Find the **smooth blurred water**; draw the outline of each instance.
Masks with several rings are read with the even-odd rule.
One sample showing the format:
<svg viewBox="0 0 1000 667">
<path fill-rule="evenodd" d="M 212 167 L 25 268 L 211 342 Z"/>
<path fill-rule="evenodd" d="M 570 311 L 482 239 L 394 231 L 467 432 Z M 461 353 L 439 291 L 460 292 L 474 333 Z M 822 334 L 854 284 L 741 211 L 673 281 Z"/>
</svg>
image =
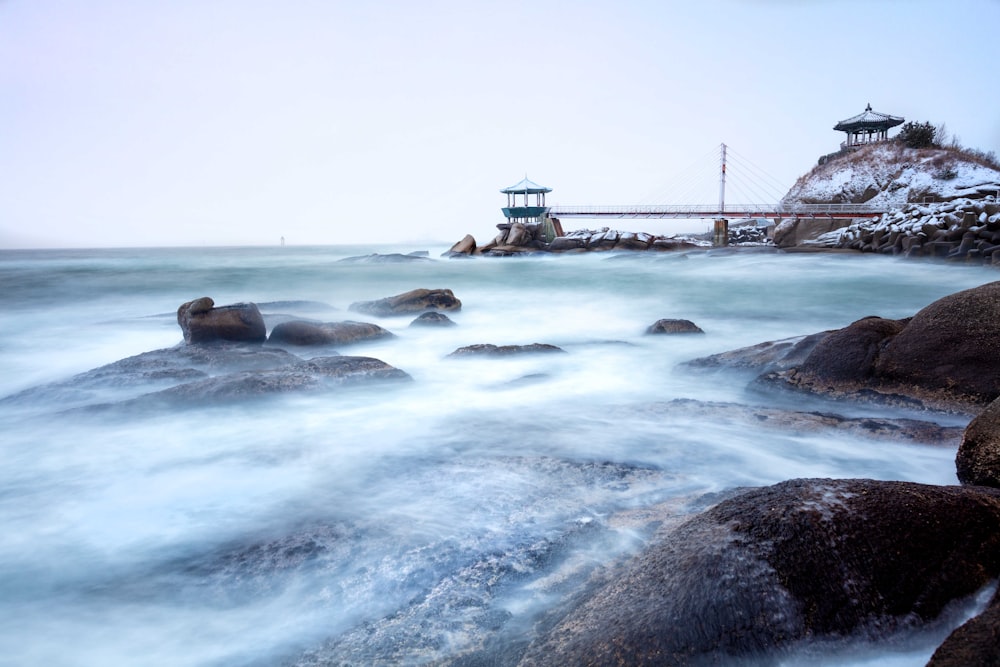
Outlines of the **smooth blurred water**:
<svg viewBox="0 0 1000 667">
<path fill-rule="evenodd" d="M 397 264 L 342 264 L 344 257 L 426 249 L 434 259 L 444 248 L 289 247 L 0 252 L 0 301 L 5 325 L 0 344 L 0 398 L 37 387 L 32 402 L 0 400 L 0 656 L 13 665 L 218 665 L 295 663 L 422 664 L 526 641 L 539 614 L 573 591 L 591 570 L 638 549 L 647 534 L 630 517 L 663 502 L 682 515 L 700 494 L 806 476 L 862 477 L 954 484 L 953 449 L 863 440 L 834 433 L 790 434 L 736 421 L 711 421 L 655 406 L 675 398 L 756 403 L 765 399 L 745 392 L 746 376 L 696 373 L 676 366 L 685 360 L 754 343 L 840 327 L 866 315 L 906 317 L 941 296 L 995 279 L 988 269 L 850 255 L 787 255 L 753 251 L 416 261 Z M 374 356 L 411 374 L 412 383 L 201 409 L 83 414 L 71 410 L 55 384 L 83 371 L 182 340 L 174 315 L 179 304 L 207 294 L 218 303 L 261 302 L 266 317 L 287 314 L 332 321 L 373 320 L 397 334 L 392 340 L 338 348 L 342 354 Z M 346 310 L 352 302 L 388 296 L 419 287 L 452 289 L 464 304 L 453 328 L 408 328 L 411 317 L 376 319 Z M 448 359 L 463 344 L 558 344 L 567 354 L 493 359 Z M 644 329 L 659 318 L 689 318 L 706 331 L 704 336 L 645 336 Z M 899 664 L 923 664 L 934 647 L 902 645 L 883 657 Z M 96 404 L 135 396 L 142 387 L 107 387 L 85 399 Z M 295 349 L 303 357 L 323 351 Z"/>
</svg>

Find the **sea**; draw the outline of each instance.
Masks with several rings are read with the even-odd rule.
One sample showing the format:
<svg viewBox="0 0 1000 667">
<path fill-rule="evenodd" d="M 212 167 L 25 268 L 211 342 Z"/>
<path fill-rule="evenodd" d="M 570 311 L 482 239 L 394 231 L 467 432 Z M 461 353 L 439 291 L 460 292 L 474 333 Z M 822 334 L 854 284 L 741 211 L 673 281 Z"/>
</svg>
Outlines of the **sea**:
<svg viewBox="0 0 1000 667">
<path fill-rule="evenodd" d="M 444 245 L 255 247 L 0 251 L 0 461 L 0 664 L 25 666 L 488 665 L 514 664 L 520 652 L 569 599 L 649 542 L 651 507 L 680 521 L 726 491 L 800 477 L 867 478 L 954 485 L 954 446 L 874 440 L 832 429 L 796 433 L 727 415 L 726 405 L 776 407 L 854 416 L 913 417 L 963 427 L 968 416 L 904 412 L 759 392 L 745 373 L 694 368 L 683 362 L 727 350 L 846 326 L 863 316 L 907 317 L 942 296 L 997 279 L 992 268 L 856 254 L 787 254 L 754 247 L 671 253 L 590 253 L 500 258 L 443 259 Z M 395 337 L 333 348 L 287 348 L 301 358 L 339 354 L 374 357 L 406 372 L 413 381 L 279 395 L 242 402 L 131 410 L 128 400 L 163 387 L 110 382 L 79 387 L 73 377 L 131 356 L 182 344 L 177 306 L 206 295 L 218 305 L 254 301 L 270 327 L 286 319 L 375 321 Z M 450 288 L 463 304 L 451 327 L 410 327 L 414 315 L 378 318 L 349 310 L 350 305 L 418 288 Z M 824 664 L 923 665 L 949 626 L 872 643 L 848 642 Z M 482 344 L 555 344 L 565 353 L 501 357 L 450 357 L 458 347 Z M 660 318 L 691 319 L 705 334 L 647 336 L 646 329 Z"/>
</svg>

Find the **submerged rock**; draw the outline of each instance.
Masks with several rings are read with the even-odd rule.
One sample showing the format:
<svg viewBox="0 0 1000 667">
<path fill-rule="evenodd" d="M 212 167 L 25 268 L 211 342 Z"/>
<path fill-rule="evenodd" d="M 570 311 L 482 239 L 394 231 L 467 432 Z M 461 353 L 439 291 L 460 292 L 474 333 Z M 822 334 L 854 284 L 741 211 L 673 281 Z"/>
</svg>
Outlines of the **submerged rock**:
<svg viewBox="0 0 1000 667">
<path fill-rule="evenodd" d="M 492 344 L 478 344 L 462 347 L 449 354 L 448 357 L 481 356 L 494 357 L 542 353 L 561 353 L 566 351 L 556 346 L 550 344 L 534 343 L 526 345 L 507 345 L 499 346 Z"/>
<path fill-rule="evenodd" d="M 408 292 L 374 301 L 358 302 L 349 305 L 350 310 L 378 316 L 387 316 L 417 313 L 430 310 L 445 311 L 457 311 L 461 309 L 461 302 L 450 289 L 416 289 Z"/>
<path fill-rule="evenodd" d="M 218 307 L 214 307 L 214 301 L 209 297 L 203 297 L 181 305 L 177 312 L 177 321 L 182 330 L 185 342 L 190 344 L 209 343 L 219 341 L 262 342 L 266 339 L 266 327 L 258 307 L 252 303 L 241 303 Z"/>
<path fill-rule="evenodd" d="M 702 329 L 689 320 L 683 319 L 661 319 L 650 325 L 646 330 L 645 334 L 672 334 L 705 333 Z"/>
<path fill-rule="evenodd" d="M 867 480 L 805 479 L 752 490 L 725 501 L 663 535 L 619 573 L 531 645 L 521 665 L 692 665 L 774 657 L 802 642 L 849 637 L 875 639 L 936 620 L 951 602 L 972 595 L 1000 573 L 1000 491 Z"/>
<path fill-rule="evenodd" d="M 319 323 L 297 320 L 282 323 L 275 326 L 268 339 L 268 343 L 301 346 L 324 345 L 341 345 L 384 338 L 395 337 L 392 333 L 378 325 L 371 323 L 349 321 L 326 323 Z"/>
<path fill-rule="evenodd" d="M 429 311 L 422 314 L 413 320 L 409 326 L 428 327 L 449 327 L 456 326 L 455 322 L 442 313 L 435 311 Z"/>
<path fill-rule="evenodd" d="M 333 356 L 315 358 L 284 367 L 260 371 L 250 371 L 227 374 L 187 383 L 141 397 L 142 402 L 162 402 L 203 405 L 213 403 L 225 403 L 269 395 L 299 391 L 309 391 L 356 385 L 372 382 L 411 380 L 408 374 L 377 359 L 365 357 Z"/>
<path fill-rule="evenodd" d="M 337 263 L 360 264 L 375 264 L 404 263 L 416 261 L 434 261 L 425 256 L 412 253 L 407 254 L 395 253 L 384 254 L 374 253 L 369 255 L 349 257 L 337 260 Z"/>
</svg>

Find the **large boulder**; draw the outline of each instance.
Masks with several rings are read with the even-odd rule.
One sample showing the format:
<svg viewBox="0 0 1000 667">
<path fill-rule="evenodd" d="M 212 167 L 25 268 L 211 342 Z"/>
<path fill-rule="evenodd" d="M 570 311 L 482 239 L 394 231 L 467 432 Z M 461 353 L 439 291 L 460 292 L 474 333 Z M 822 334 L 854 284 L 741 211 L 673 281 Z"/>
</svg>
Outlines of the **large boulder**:
<svg viewBox="0 0 1000 667">
<path fill-rule="evenodd" d="M 404 315 L 432 310 L 445 311 L 457 311 L 461 309 L 461 302 L 450 289 L 425 289 L 421 288 L 379 300 L 353 303 L 349 306 L 350 310 L 378 316 Z"/>
<path fill-rule="evenodd" d="M 876 373 L 883 380 L 899 382 L 945 393 L 983 405 L 1000 396 L 1000 280 L 950 295 L 936 301 L 918 312 L 899 334 L 889 341 L 876 362 Z"/>
<path fill-rule="evenodd" d="M 320 323 L 297 320 L 278 324 L 272 330 L 267 342 L 275 344 L 305 346 L 318 345 L 341 345 L 395 336 L 377 324 L 351 321 Z"/>
<path fill-rule="evenodd" d="M 461 240 L 457 242 L 447 251 L 442 253 L 442 257 L 469 256 L 476 252 L 477 246 L 475 239 L 472 235 L 467 234 Z"/>
<path fill-rule="evenodd" d="M 658 535 L 653 544 L 531 645 L 522 660 L 521 665 L 684 665 L 721 664 L 771 657 L 782 651 L 807 650 L 806 642 L 858 637 L 876 639 L 936 620 L 951 602 L 970 596 L 1000 574 L 1000 490 L 867 480 L 806 479 L 751 490 L 724 501 L 675 529 Z"/>
<path fill-rule="evenodd" d="M 266 329 L 264 320 L 257 306 L 252 303 L 241 303 L 218 307 L 214 307 L 214 301 L 209 297 L 204 297 L 182 304 L 177 310 L 177 321 L 182 330 L 185 342 L 191 344 L 212 343 L 220 341 L 263 342 L 266 338 Z"/>
<path fill-rule="evenodd" d="M 798 366 L 767 372 L 755 381 L 757 387 L 788 388 L 839 399 L 881 402 L 919 408 L 941 409 L 975 413 L 1000 395 L 1000 282 L 993 282 L 939 299 L 908 319 L 894 320 L 872 317 L 859 320 L 844 328 L 826 333 Z"/>
<path fill-rule="evenodd" d="M 994 596 L 987 609 L 958 628 L 939 646 L 926 667 L 997 667 L 1000 663 L 1000 590 Z"/>
<path fill-rule="evenodd" d="M 1000 399 L 996 399 L 971 422 L 966 429 L 956 456 L 956 468 L 958 479 L 964 484 L 1000 487 Z"/>
</svg>

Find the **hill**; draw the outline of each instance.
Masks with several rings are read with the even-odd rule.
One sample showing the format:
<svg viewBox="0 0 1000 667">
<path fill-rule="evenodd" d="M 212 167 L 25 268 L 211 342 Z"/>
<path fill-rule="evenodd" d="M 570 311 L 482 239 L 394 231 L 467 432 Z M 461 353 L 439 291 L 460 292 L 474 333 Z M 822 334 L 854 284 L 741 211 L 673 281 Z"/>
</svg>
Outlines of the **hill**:
<svg viewBox="0 0 1000 667">
<path fill-rule="evenodd" d="M 828 160 L 800 178 L 782 200 L 784 204 L 837 203 L 868 203 L 887 206 L 887 210 L 899 209 L 909 203 L 942 202 L 964 197 L 977 199 L 1000 191 L 1000 170 L 988 157 L 976 152 L 952 147 L 917 149 L 907 148 L 896 142 L 889 141 L 871 145 Z"/>
</svg>

